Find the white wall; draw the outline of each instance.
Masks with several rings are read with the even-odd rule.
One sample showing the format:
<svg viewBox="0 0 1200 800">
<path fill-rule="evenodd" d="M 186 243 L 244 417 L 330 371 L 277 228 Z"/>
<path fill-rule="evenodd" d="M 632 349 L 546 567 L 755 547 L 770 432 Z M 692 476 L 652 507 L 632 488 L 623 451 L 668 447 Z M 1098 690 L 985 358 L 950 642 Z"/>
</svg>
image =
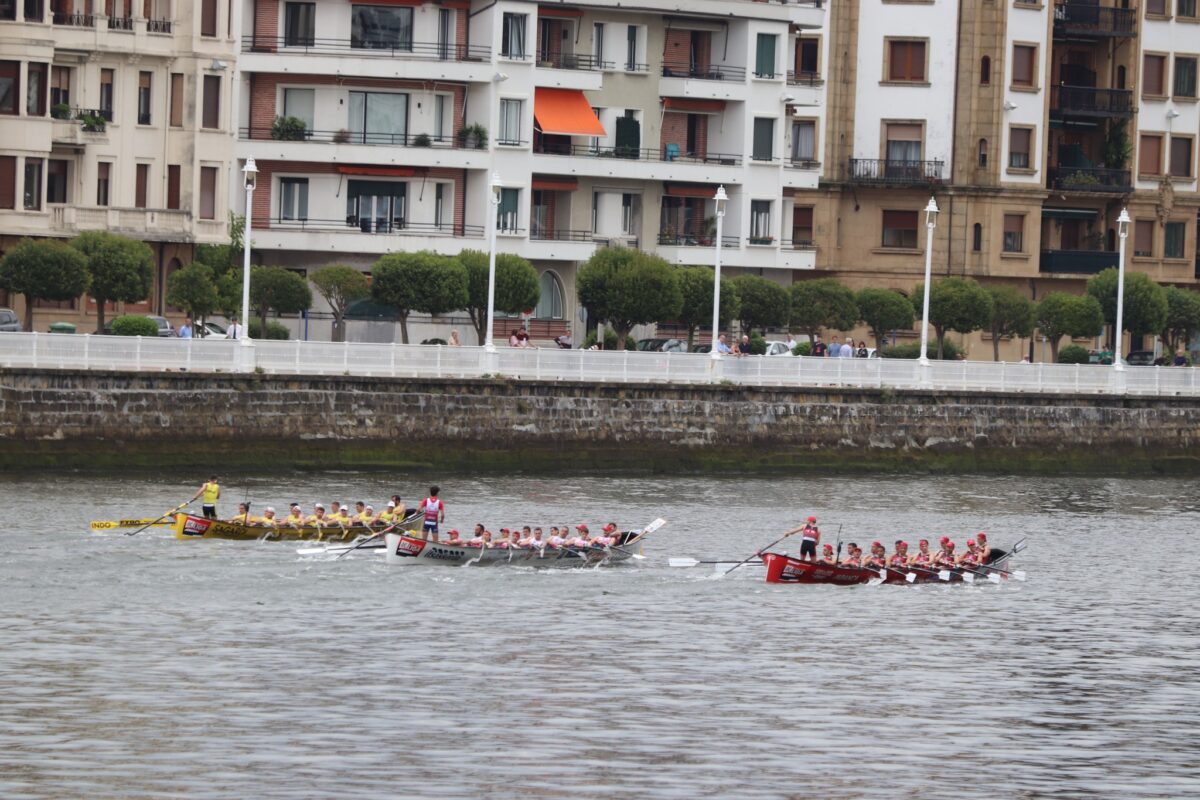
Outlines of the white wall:
<svg viewBox="0 0 1200 800">
<path fill-rule="evenodd" d="M 1049 23 L 1047 17 L 1052 6 L 1027 6 L 1014 2 L 1009 6 L 1005 53 L 993 55 L 992 81 L 1003 80 L 1005 102 L 1017 106 L 1013 110 L 1004 112 L 1000 146 L 998 151 L 993 143 L 988 157 L 1000 159 L 1002 181 L 1010 184 L 1042 185 L 1045 180 L 1046 150 L 1048 137 L 1044 125 L 1046 105 L 1049 99 L 1049 88 L 1051 84 L 1051 43 L 1048 38 Z M 1013 46 L 1015 42 L 1038 44 L 1037 85 L 1037 92 L 1012 91 Z M 1011 174 L 1007 171 L 1009 148 L 1009 128 L 1012 124 L 1035 128 L 1030 154 L 1030 167 L 1036 171 L 1033 175 Z M 1000 60 L 996 56 L 1001 54 L 1004 66 L 1003 75 L 996 67 Z M 978 67 L 976 63 L 973 74 L 978 81 Z"/>
<path fill-rule="evenodd" d="M 1137 122 L 1138 131 L 1184 134 L 1194 135 L 1192 175 L 1197 175 L 1197 150 L 1200 146 L 1200 106 L 1195 102 L 1156 101 L 1143 98 L 1139 84 L 1135 102 L 1138 109 Z M 1148 20 L 1143 17 L 1140 22 L 1142 33 L 1141 42 L 1142 50 L 1170 54 L 1166 77 L 1167 94 L 1172 91 L 1174 84 L 1174 53 L 1196 56 L 1200 51 L 1200 27 L 1193 23 L 1182 23 L 1175 21 Z M 1136 180 L 1138 136 L 1133 136 L 1134 151 L 1132 161 L 1137 190 L 1158 190 L 1158 180 Z M 1197 192 L 1197 182 L 1194 176 L 1192 181 L 1172 181 L 1176 192 Z M 1164 169 L 1169 168 L 1169 142 L 1164 140 Z M 1178 117 L 1168 120 L 1167 113 L 1172 110 L 1179 113 Z"/>
</svg>

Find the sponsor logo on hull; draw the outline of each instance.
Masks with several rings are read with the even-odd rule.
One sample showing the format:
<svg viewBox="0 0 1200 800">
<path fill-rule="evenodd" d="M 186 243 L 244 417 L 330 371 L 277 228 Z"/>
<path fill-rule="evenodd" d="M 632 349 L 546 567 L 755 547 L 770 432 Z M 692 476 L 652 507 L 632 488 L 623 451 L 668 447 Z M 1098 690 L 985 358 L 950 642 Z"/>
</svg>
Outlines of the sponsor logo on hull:
<svg viewBox="0 0 1200 800">
<path fill-rule="evenodd" d="M 186 517 L 182 530 L 183 534 L 189 536 L 203 536 L 213 524 L 212 520 L 193 517 Z"/>
</svg>

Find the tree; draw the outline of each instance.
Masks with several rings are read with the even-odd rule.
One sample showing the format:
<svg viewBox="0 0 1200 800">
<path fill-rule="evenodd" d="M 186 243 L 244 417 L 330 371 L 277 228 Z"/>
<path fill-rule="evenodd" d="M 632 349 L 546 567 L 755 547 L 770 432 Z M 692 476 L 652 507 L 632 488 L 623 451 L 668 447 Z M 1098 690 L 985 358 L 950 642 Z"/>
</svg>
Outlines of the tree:
<svg viewBox="0 0 1200 800">
<path fill-rule="evenodd" d="M 377 261 L 372 269 L 372 295 L 376 300 L 397 310 L 401 325 L 402 343 L 409 344 L 407 321 L 411 311 L 438 314 L 464 308 L 469 300 L 467 270 L 457 259 L 427 251 L 387 254 Z"/>
<path fill-rule="evenodd" d="M 1161 331 L 1166 322 L 1168 312 L 1166 291 L 1144 273 L 1130 272 L 1125 275 L 1123 318 L 1122 327 L 1133 335 L 1138 336 Z M 1089 279 L 1086 291 L 1100 302 L 1106 322 L 1115 327 L 1118 269 L 1109 267 Z M 1116 331 L 1113 338 L 1119 342 L 1122 338 L 1123 331 Z M 1114 353 L 1120 349 L 1115 346 Z"/>
<path fill-rule="evenodd" d="M 1186 348 L 1193 334 L 1200 329 L 1200 293 L 1168 285 L 1166 292 L 1168 311 L 1162 334 L 1162 338 L 1166 341 L 1169 351 L 1173 353 L 1181 346 Z"/>
<path fill-rule="evenodd" d="M 693 350 L 695 334 L 698 327 L 711 322 L 714 286 L 714 270 L 707 267 L 697 266 L 677 268 L 677 273 L 682 299 L 682 303 L 679 321 L 687 327 L 687 343 L 689 352 Z M 736 288 L 731 280 L 722 281 L 719 311 L 721 325 L 737 317 L 739 303 Z M 719 332 L 713 332 L 714 341 Z"/>
<path fill-rule="evenodd" d="M 494 307 L 496 312 L 515 314 L 536 307 L 540 299 L 540 287 L 537 271 L 528 260 L 516 255 L 496 253 Z M 487 253 L 474 250 L 464 250 L 458 255 L 458 260 L 466 270 L 468 281 L 468 299 L 466 307 L 476 332 L 479 344 L 484 344 L 487 333 L 489 262 Z"/>
<path fill-rule="evenodd" d="M 1050 340 L 1052 361 L 1057 361 L 1059 342 L 1062 336 L 1067 335 L 1074 337 L 1094 336 L 1104 328 L 1103 312 L 1099 302 L 1091 295 L 1078 296 L 1062 292 L 1052 292 L 1044 297 L 1036 306 L 1036 320 L 1038 329 Z"/>
<path fill-rule="evenodd" d="M 23 239 L 0 260 L 0 287 L 10 292 L 23 294 L 26 300 L 25 319 L 25 330 L 33 330 L 33 306 L 38 299 L 58 301 L 74 300 L 87 291 L 90 281 L 87 256 L 63 241 Z"/>
<path fill-rule="evenodd" d="M 987 289 L 992 298 L 993 308 L 989 326 L 992 336 L 994 361 L 1000 361 L 999 350 L 1001 337 L 1007 336 L 1027 337 L 1032 334 L 1036 322 L 1034 303 L 1012 287 L 996 286 Z"/>
<path fill-rule="evenodd" d="M 352 302 L 370 296 L 370 285 L 362 272 L 350 266 L 334 264 L 316 270 L 307 277 L 330 306 L 334 317 L 333 330 L 333 342 L 345 342 L 345 315 L 348 307 Z"/>
<path fill-rule="evenodd" d="M 103 231 L 88 231 L 78 236 L 69 243 L 87 258 L 90 281 L 89 294 L 97 303 L 97 333 L 103 332 L 106 311 L 105 304 L 112 301 L 137 302 L 145 300 L 151 292 L 154 257 L 151 248 L 144 242 Z"/>
<path fill-rule="evenodd" d="M 988 292 L 973 279 L 967 278 L 950 277 L 935 281 L 931 284 L 929 317 L 928 322 L 934 327 L 938 345 L 937 357 L 941 360 L 944 347 L 944 338 L 947 330 L 966 334 L 989 325 L 992 314 L 992 299 Z M 922 314 L 924 283 L 917 285 L 910 299 L 916 315 Z"/>
<path fill-rule="evenodd" d="M 683 298 L 675 271 L 664 259 L 636 250 L 620 247 L 606 247 L 600 249 L 580 267 L 576 277 L 577 291 L 581 304 L 599 320 L 610 324 L 617 333 L 617 349 L 624 348 L 627 335 L 636 325 L 678 318 L 681 311 Z"/>
<path fill-rule="evenodd" d="M 791 300 L 787 289 L 765 278 L 754 275 L 740 275 L 732 280 L 739 300 L 738 318 L 741 324 L 743 334 L 748 334 L 757 327 L 760 331 L 766 327 L 781 327 L 788 324 L 791 307 Z"/>
<path fill-rule="evenodd" d="M 610 312 L 607 305 L 609 281 L 618 268 L 631 262 L 637 251 L 619 246 L 607 246 L 597 250 L 577 271 L 576 280 L 577 295 L 582 306 L 599 321 L 604 322 L 610 318 Z"/>
<path fill-rule="evenodd" d="M 884 346 L 887 332 L 897 330 L 911 330 L 915 319 L 913 308 L 908 298 L 896 291 L 878 288 L 867 288 L 858 292 L 854 297 L 860 316 L 869 326 L 875 341 L 876 351 L 881 354 Z M 839 326 L 845 328 L 851 326 Z"/>
<path fill-rule="evenodd" d="M 257 309 L 262 329 L 266 330 L 266 318 L 269 310 L 273 310 L 277 313 L 299 313 L 311 307 L 312 301 L 312 293 L 305 279 L 296 273 L 280 267 L 266 266 L 252 268 L 250 283 L 250 306 Z"/>
<path fill-rule="evenodd" d="M 168 304 L 182 309 L 194 320 L 201 322 L 210 314 L 216 310 L 219 302 L 217 287 L 213 277 L 211 268 L 201 262 L 194 262 L 174 272 L 167 281 L 166 300 Z"/>
<path fill-rule="evenodd" d="M 811 347 L 814 343 L 822 328 L 849 329 L 856 324 L 860 316 L 860 311 L 852 291 L 833 278 L 797 281 L 790 288 L 790 326 L 808 334 Z"/>
</svg>

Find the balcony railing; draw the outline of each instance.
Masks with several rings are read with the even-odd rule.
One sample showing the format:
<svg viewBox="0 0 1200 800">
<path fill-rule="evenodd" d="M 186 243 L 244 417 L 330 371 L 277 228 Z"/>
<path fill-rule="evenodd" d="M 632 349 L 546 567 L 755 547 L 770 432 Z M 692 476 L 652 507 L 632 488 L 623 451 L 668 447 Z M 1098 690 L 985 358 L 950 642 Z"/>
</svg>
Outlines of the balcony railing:
<svg viewBox="0 0 1200 800">
<path fill-rule="evenodd" d="M 167 19 L 147 19 L 147 32 L 158 34 L 171 34 L 173 29 L 171 20 Z"/>
<path fill-rule="evenodd" d="M 1042 250 L 1040 254 L 1039 267 L 1040 272 L 1047 273 L 1095 274 L 1111 267 L 1118 267 L 1119 253 L 1104 251 L 1069 250 Z"/>
<path fill-rule="evenodd" d="M 108 30 L 133 31 L 133 17 L 124 17 L 110 16 L 108 19 Z"/>
<path fill-rule="evenodd" d="M 744 80 L 746 73 L 745 68 L 732 66 L 718 65 L 709 65 L 705 66 L 693 65 L 686 61 L 680 62 L 672 62 L 664 61 L 662 68 L 662 76 L 695 79 L 702 80 L 727 81 L 731 80 L 738 81 Z"/>
<path fill-rule="evenodd" d="M 785 166 L 790 168 L 806 170 L 815 170 L 821 168 L 821 162 L 813 159 L 799 158 L 790 157 L 785 160 Z"/>
<path fill-rule="evenodd" d="M 587 70 L 613 69 L 613 62 L 603 62 L 590 55 L 571 54 L 561 53 L 538 53 L 535 63 L 537 67 L 570 70 Z"/>
<path fill-rule="evenodd" d="M 906 185 L 922 185 L 939 182 L 944 179 L 944 162 L 939 160 L 922 160 L 918 161 L 885 159 L 850 159 L 850 178 L 851 182 L 901 186 Z"/>
<path fill-rule="evenodd" d="M 418 236 L 438 236 L 468 238 L 484 238 L 484 227 L 480 225 L 462 225 L 412 222 L 403 218 L 385 219 L 349 216 L 343 219 L 320 219 L 308 218 L 286 219 L 282 217 L 271 217 L 269 224 L 271 229 L 293 230 L 317 232 L 342 232 L 376 234 L 388 234 Z"/>
<path fill-rule="evenodd" d="M 346 144 L 397 146 L 419 148 L 427 147 L 434 148 L 481 149 L 455 136 L 434 136 L 427 134 L 372 132 L 352 132 L 346 129 L 332 130 L 307 130 L 300 136 L 276 139 L 272 127 L 246 127 L 239 129 L 239 139 Z"/>
<path fill-rule="evenodd" d="M 715 235 L 705 234 L 679 233 L 669 230 L 659 232 L 657 239 L 658 244 L 664 246 L 695 247 L 715 247 L 716 241 Z M 723 235 L 721 239 L 722 247 L 738 247 L 740 242 L 739 236 L 734 235 Z"/>
<path fill-rule="evenodd" d="M 819 86 L 824 84 L 824 80 L 819 73 L 806 71 L 797 71 L 789 70 L 787 73 L 787 82 L 789 85 L 808 86 Z"/>
<path fill-rule="evenodd" d="M 689 154 L 680 150 L 604 146 L 594 147 L 589 144 L 561 144 L 543 142 L 534 148 L 536 154 L 599 158 L 610 158 L 645 161 L 664 161 L 686 163 L 698 163 L 728 166 L 740 166 L 742 158 L 739 154 L 710 153 L 698 154 Z"/>
<path fill-rule="evenodd" d="M 815 251 L 817 248 L 816 241 L 808 239 L 785 239 L 780 241 L 780 246 L 784 249 L 810 251 Z"/>
<path fill-rule="evenodd" d="M 597 239 L 595 234 L 587 230 L 553 229 L 530 228 L 530 240 L 549 241 L 593 242 Z"/>
<path fill-rule="evenodd" d="M 1048 188 L 1066 191 L 1108 193 L 1125 193 L 1132 190 L 1131 174 L 1130 170 L 1122 170 L 1087 167 L 1055 167 L 1048 170 Z"/>
<path fill-rule="evenodd" d="M 1137 10 L 1132 8 L 1119 8 L 1107 7 L 1085 2 L 1073 2 L 1069 0 L 1055 5 L 1054 18 L 1054 36 L 1059 37 L 1131 37 L 1136 35 Z"/>
<path fill-rule="evenodd" d="M 1051 86 L 1051 116 L 1060 118 L 1073 116 L 1080 117 L 1115 118 L 1132 117 L 1135 112 L 1133 104 L 1133 91 L 1123 89 L 1103 89 L 1069 85 Z"/>
<path fill-rule="evenodd" d="M 352 54 L 363 57 L 403 58 L 450 61 L 485 61 L 491 58 L 491 47 L 440 42 L 399 42 L 388 44 L 351 39 L 340 39 L 297 37 L 274 37 L 256 35 L 243 38 L 243 52 L 277 52 L 315 54 Z"/>
<path fill-rule="evenodd" d="M 86 27 L 91 28 L 95 26 L 95 16 L 91 14 L 81 13 L 74 13 L 54 12 L 53 17 L 53 24 L 57 25 L 75 27 Z"/>
</svg>

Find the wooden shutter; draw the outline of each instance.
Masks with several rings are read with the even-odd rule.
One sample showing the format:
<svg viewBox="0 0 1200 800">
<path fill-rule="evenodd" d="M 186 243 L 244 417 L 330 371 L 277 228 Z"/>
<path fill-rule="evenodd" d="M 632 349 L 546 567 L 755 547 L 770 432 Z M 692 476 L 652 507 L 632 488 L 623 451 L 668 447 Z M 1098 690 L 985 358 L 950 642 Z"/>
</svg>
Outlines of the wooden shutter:
<svg viewBox="0 0 1200 800">
<path fill-rule="evenodd" d="M 0 156 L 0 209 L 14 209 L 16 205 L 16 166 L 17 158 L 13 156 Z"/>
<path fill-rule="evenodd" d="M 220 115 L 220 105 L 221 77 L 214 75 L 204 75 L 203 113 L 202 127 L 208 129 L 219 129 Z"/>
<path fill-rule="evenodd" d="M 1162 155 L 1162 137 L 1157 135 L 1142 135 L 1139 142 L 1138 169 L 1139 174 L 1150 175 L 1156 175 L 1161 173 Z"/>
<path fill-rule="evenodd" d="M 172 73 L 170 85 L 170 110 L 169 125 L 175 127 L 183 127 L 183 109 L 184 75 L 181 73 Z"/>
<path fill-rule="evenodd" d="M 180 209 L 181 205 L 180 200 L 180 189 L 181 169 L 180 165 L 168 165 L 167 170 L 167 190 L 166 207 L 169 209 Z"/>
</svg>

